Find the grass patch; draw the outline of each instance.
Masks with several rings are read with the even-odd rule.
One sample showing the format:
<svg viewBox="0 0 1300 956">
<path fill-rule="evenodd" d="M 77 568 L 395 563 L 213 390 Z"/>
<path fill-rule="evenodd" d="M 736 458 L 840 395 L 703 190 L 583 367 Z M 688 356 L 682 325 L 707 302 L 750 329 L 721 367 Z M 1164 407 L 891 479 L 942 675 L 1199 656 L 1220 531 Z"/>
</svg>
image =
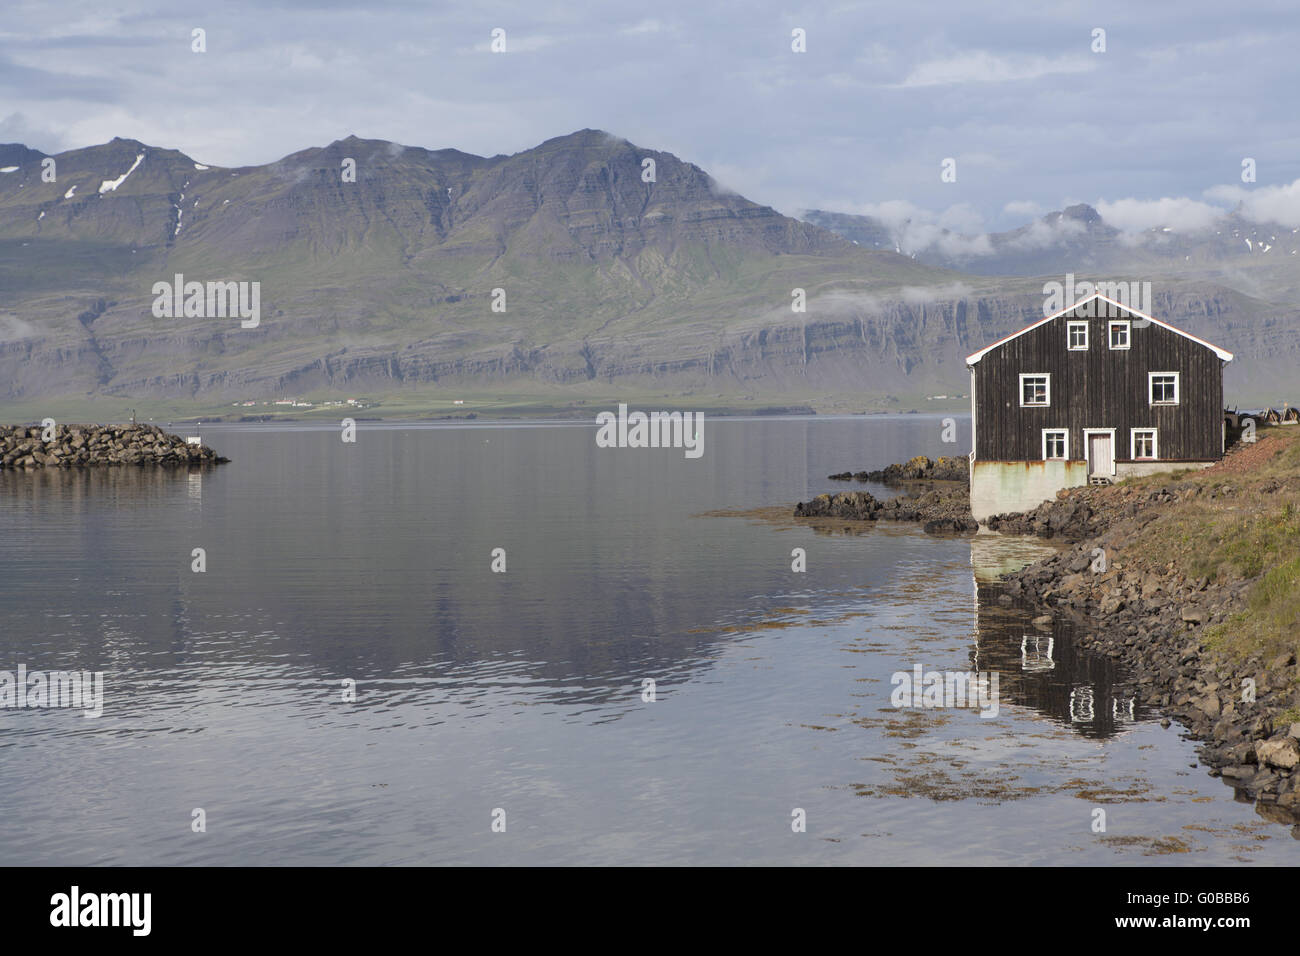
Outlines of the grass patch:
<svg viewBox="0 0 1300 956">
<path fill-rule="evenodd" d="M 1151 568 L 1174 566 L 1190 578 L 1204 578 L 1219 583 L 1249 582 L 1244 608 L 1227 621 L 1206 631 L 1207 647 L 1239 661 L 1257 655 L 1267 660 L 1298 645 L 1300 632 L 1300 434 L 1280 430 L 1260 439 L 1276 446 L 1275 453 L 1249 471 L 1224 474 L 1219 472 L 1189 473 L 1176 483 L 1182 492 L 1198 487 L 1198 494 L 1169 506 L 1160 516 L 1139 531 L 1129 547 L 1135 558 Z M 1140 488 L 1174 483 L 1175 475 L 1149 476 L 1133 484 Z"/>
</svg>

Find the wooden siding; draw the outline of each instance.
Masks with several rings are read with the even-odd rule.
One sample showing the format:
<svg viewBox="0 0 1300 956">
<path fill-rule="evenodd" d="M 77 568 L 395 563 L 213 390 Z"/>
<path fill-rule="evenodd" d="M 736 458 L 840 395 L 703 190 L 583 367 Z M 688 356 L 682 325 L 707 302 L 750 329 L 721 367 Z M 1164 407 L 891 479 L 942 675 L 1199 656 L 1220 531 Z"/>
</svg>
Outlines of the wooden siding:
<svg viewBox="0 0 1300 956">
<path fill-rule="evenodd" d="M 1130 326 L 1130 349 L 1110 350 L 1107 325 L 1114 317 L 1084 317 L 1068 313 L 1005 343 L 982 357 L 975 366 L 976 459 L 994 461 L 1042 460 L 1042 429 L 1069 428 L 1069 459 L 1085 459 L 1084 429 L 1115 429 L 1115 461 L 1131 461 L 1130 428 L 1158 428 L 1158 460 L 1206 461 L 1222 458 L 1223 387 L 1222 362 L 1212 349 L 1153 323 L 1143 328 Z M 1050 373 L 1050 407 L 1020 407 L 1019 375 Z M 1150 406 L 1148 372 L 1179 372 L 1179 405 Z M 1089 347 L 1085 352 L 1068 350 L 1067 322 L 1088 321 Z"/>
</svg>

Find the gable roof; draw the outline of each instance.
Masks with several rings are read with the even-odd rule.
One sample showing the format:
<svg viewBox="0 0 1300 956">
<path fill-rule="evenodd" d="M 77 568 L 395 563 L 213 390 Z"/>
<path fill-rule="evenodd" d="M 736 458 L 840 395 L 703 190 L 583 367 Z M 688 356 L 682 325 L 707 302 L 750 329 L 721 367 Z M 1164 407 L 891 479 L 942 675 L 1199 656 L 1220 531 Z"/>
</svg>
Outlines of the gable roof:
<svg viewBox="0 0 1300 956">
<path fill-rule="evenodd" d="M 966 364 L 973 367 L 984 355 L 1010 341 L 1030 331 L 1078 309 L 1089 302 L 1099 299 L 1139 320 L 1147 321 L 1180 335 L 1214 351 L 1222 361 L 1231 361 L 1234 354 L 1145 313 L 1116 301 L 1100 293 L 1094 293 L 1054 313 L 973 353 L 966 358 Z"/>
</svg>

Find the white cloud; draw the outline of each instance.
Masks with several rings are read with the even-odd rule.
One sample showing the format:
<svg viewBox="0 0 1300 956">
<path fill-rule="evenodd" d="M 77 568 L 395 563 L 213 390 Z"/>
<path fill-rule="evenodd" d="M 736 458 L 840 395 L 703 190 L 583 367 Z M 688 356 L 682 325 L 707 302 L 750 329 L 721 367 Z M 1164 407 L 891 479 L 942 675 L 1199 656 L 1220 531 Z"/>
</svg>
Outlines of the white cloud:
<svg viewBox="0 0 1300 956">
<path fill-rule="evenodd" d="M 871 217 L 879 220 L 889 228 L 900 228 L 912 220 L 933 220 L 935 215 L 905 200 L 888 200 L 880 203 L 866 203 L 855 206 L 852 211 L 857 214 Z"/>
<path fill-rule="evenodd" d="M 1005 242 L 1003 248 L 1009 250 L 1019 250 L 1042 249 L 1061 244 L 1070 238 L 1083 234 L 1086 230 L 1086 226 L 1078 220 L 1061 217 L 1049 222 L 1039 218 L 1029 223 L 1025 231 Z"/>
<path fill-rule="evenodd" d="M 1250 189 L 1234 185 L 1213 187 L 1204 193 L 1207 197 L 1234 204 L 1240 204 L 1240 214 L 1255 222 L 1275 222 L 1294 228 L 1300 228 L 1300 178 L 1291 183 L 1277 186 L 1260 186 Z"/>
<path fill-rule="evenodd" d="M 939 212 L 924 209 L 904 200 L 891 200 L 880 203 L 859 204 L 853 212 L 877 219 L 888 228 L 899 252 L 905 255 L 912 255 L 934 247 L 946 255 L 957 258 L 992 254 L 993 250 L 979 215 L 973 207 L 965 203 L 953 205 Z"/>
<path fill-rule="evenodd" d="M 990 255 L 994 251 L 989 236 L 983 233 L 971 236 L 963 235 L 954 232 L 940 233 L 929 239 L 944 255 L 954 258 L 963 258 Z M 918 244 L 923 237 L 909 237 L 909 241 L 914 243 L 914 248 L 924 248 Z"/>
<path fill-rule="evenodd" d="M 878 294 L 834 289 L 816 296 L 811 304 L 817 313 L 841 315 L 850 314 L 880 314 L 899 301 L 909 305 L 925 305 L 962 298 L 970 295 L 973 289 L 960 281 L 945 285 L 932 287 L 903 286 L 891 294 Z"/>
<path fill-rule="evenodd" d="M 987 255 L 997 251 L 1021 251 L 1050 248 L 1087 233 L 1083 221 L 1062 216 L 1044 219 L 1044 210 L 1037 202 L 1017 200 L 1007 203 L 1002 211 L 1009 216 L 1032 217 L 1020 233 L 1001 242 L 995 250 L 976 210 L 964 202 L 936 212 L 903 200 L 892 200 L 879 203 L 831 204 L 824 208 L 845 210 L 877 219 L 889 232 L 900 253 L 910 256 L 933 249 L 955 260 Z M 1121 240 L 1131 245 L 1167 241 L 1167 234 L 1155 230 L 1167 229 L 1175 233 L 1204 231 L 1214 226 L 1233 206 L 1245 219 L 1300 229 L 1300 179 L 1288 184 L 1250 189 L 1232 185 L 1216 186 L 1204 192 L 1209 202 L 1187 197 L 1167 197 L 1151 200 L 1128 198 L 1111 201 L 1097 200 L 1094 205 L 1105 224 L 1121 231 Z"/>
<path fill-rule="evenodd" d="M 1143 200 L 1131 198 L 1112 201 L 1099 200 L 1094 205 L 1106 223 L 1126 233 L 1138 233 L 1157 227 L 1168 227 L 1176 232 L 1193 231 L 1207 228 L 1223 216 L 1224 210 L 1218 206 L 1185 197 L 1167 197 L 1153 200 Z"/>
<path fill-rule="evenodd" d="M 628 27 L 623 28 L 620 32 L 626 35 L 630 35 L 653 34 L 662 32 L 671 29 L 657 19 L 644 19 L 639 22 Z"/>
<path fill-rule="evenodd" d="M 974 207 L 966 203 L 960 203 L 947 208 L 940 213 L 937 218 L 937 224 L 942 228 L 961 233 L 974 234 L 984 231 L 983 219 Z"/>
<path fill-rule="evenodd" d="M 984 51 L 971 51 L 946 58 L 928 61 L 914 68 L 902 82 L 894 85 L 898 88 L 909 88 L 977 83 L 999 83 L 1033 79 L 1052 74 L 1068 74 L 1088 72 L 1096 68 L 1096 64 L 1082 55 L 1068 55 L 1051 58 L 1038 55 L 1016 56 L 1000 56 Z"/>
<path fill-rule="evenodd" d="M 0 342 L 9 342 L 32 337 L 38 333 L 35 327 L 11 314 L 0 314 Z"/>
</svg>

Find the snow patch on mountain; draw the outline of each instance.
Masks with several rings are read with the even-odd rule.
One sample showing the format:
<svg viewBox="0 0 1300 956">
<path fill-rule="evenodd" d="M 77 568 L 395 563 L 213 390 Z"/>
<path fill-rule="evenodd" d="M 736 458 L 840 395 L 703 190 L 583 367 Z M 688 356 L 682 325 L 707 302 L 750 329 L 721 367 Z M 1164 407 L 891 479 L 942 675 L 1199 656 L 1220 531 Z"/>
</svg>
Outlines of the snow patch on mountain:
<svg viewBox="0 0 1300 956">
<path fill-rule="evenodd" d="M 146 154 L 142 152 L 136 156 L 135 160 L 131 167 L 126 172 L 116 179 L 112 180 L 104 180 L 99 187 L 100 194 L 115 190 L 137 169 Z"/>
</svg>

